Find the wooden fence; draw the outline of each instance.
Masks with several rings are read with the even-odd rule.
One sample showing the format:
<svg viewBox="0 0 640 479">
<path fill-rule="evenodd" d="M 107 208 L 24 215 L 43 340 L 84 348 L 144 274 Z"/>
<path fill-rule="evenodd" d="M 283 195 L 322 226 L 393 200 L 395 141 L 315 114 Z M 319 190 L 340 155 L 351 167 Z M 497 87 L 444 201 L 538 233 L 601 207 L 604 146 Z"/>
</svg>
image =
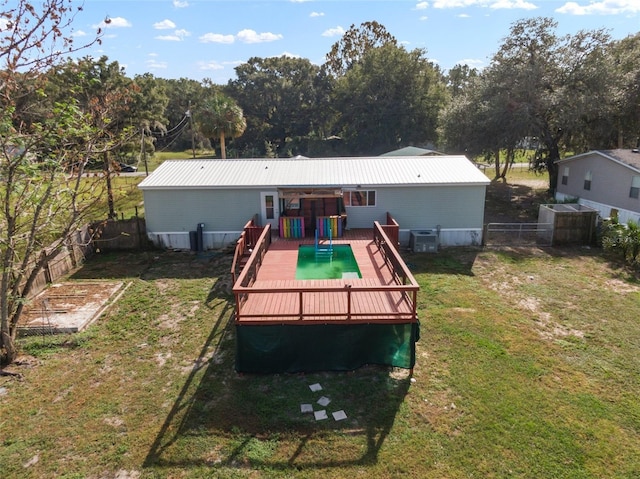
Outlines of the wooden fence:
<svg viewBox="0 0 640 479">
<path fill-rule="evenodd" d="M 133 250 L 147 249 L 149 245 L 146 235 L 145 223 L 143 218 L 135 217 L 128 220 L 108 220 L 86 225 L 71 234 L 64 240 L 59 240 L 47 247 L 44 251 L 49 252 L 59 248 L 60 252 L 51 260 L 47 263 L 37 275 L 29 295 L 30 299 L 44 290 L 48 285 L 57 281 L 77 268 L 96 251 Z M 27 273 L 33 270 L 34 264 L 27 266 Z"/>
</svg>

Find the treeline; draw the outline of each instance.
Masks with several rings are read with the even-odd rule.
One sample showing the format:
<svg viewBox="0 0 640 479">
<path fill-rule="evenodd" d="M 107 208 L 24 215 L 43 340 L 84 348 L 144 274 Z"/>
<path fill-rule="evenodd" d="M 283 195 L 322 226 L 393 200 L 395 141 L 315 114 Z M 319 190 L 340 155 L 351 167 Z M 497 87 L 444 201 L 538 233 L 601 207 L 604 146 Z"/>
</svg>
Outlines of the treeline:
<svg viewBox="0 0 640 479">
<path fill-rule="evenodd" d="M 150 154 L 155 150 L 215 149 L 217 154 L 228 157 L 371 155 L 410 145 L 484 158 L 496 166 L 496 177 L 505 176 L 505 167 L 519 148 L 535 146 L 535 167 L 548 170 L 555 181 L 554 161 L 568 151 L 577 152 L 595 148 L 635 147 L 640 129 L 640 34 L 613 42 L 604 29 L 565 36 L 556 35 L 557 24 L 550 18 L 536 18 L 515 23 L 488 67 L 480 71 L 461 64 L 445 72 L 427 58 L 425 49 L 407 50 L 376 21 L 351 27 L 328 53 L 325 65 L 314 65 L 308 59 L 287 57 L 253 58 L 235 68 L 236 78 L 223 85 L 186 79 L 163 79 L 147 74 L 128 79 L 117 63 L 104 58 L 69 61 L 52 69 L 47 94 L 48 101 L 67 101 L 70 95 L 108 134 L 117 130 L 129 130 L 131 138 L 117 150 L 122 155 Z M 26 109 L 23 115 L 27 121 L 33 109 Z"/>
</svg>

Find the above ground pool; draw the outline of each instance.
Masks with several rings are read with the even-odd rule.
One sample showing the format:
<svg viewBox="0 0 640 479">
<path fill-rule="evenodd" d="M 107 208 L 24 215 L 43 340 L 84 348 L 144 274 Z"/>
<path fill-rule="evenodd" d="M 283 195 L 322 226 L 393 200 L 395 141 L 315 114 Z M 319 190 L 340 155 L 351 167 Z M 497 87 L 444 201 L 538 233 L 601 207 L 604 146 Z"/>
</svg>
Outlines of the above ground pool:
<svg viewBox="0 0 640 479">
<path fill-rule="evenodd" d="M 320 279 L 350 279 L 362 277 L 357 263 L 350 245 L 341 245 L 330 246 L 322 245 L 317 251 L 315 245 L 303 245 L 299 246 L 296 273 L 295 278 L 299 280 Z"/>
</svg>

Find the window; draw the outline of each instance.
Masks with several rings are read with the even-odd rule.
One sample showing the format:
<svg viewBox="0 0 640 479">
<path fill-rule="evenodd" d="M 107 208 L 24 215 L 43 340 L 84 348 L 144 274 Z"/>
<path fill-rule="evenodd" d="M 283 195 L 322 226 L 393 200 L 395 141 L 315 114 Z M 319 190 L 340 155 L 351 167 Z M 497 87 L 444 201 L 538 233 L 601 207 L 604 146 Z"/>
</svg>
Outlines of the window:
<svg viewBox="0 0 640 479">
<path fill-rule="evenodd" d="M 569 167 L 565 167 L 563 171 L 563 174 L 561 180 L 561 184 L 563 185 L 567 185 L 568 183 L 569 171 Z"/>
<path fill-rule="evenodd" d="M 264 206 L 266 215 L 266 219 L 274 219 L 275 216 L 274 211 L 275 213 L 274 196 L 272 195 L 265 195 L 264 200 Z"/>
<path fill-rule="evenodd" d="M 592 177 L 592 173 L 591 171 L 587 171 L 586 175 L 585 173 L 584 185 L 584 189 L 586 190 L 590 190 L 591 188 Z"/>
<path fill-rule="evenodd" d="M 376 206 L 376 192 L 373 190 L 354 190 L 352 191 L 344 191 L 343 198 L 345 206 L 350 206 L 354 207 L 359 206 Z"/>
<path fill-rule="evenodd" d="M 640 195 L 640 176 L 633 176 L 630 190 L 629 197 L 632 198 L 638 199 Z"/>
</svg>

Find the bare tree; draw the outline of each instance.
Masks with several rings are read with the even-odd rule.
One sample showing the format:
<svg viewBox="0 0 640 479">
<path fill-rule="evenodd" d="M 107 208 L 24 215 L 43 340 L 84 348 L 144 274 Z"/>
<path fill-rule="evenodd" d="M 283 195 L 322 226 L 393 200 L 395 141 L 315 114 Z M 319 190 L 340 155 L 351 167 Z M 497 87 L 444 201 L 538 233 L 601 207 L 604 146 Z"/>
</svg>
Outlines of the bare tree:
<svg viewBox="0 0 640 479">
<path fill-rule="evenodd" d="M 9 364 L 17 356 L 16 339 L 18 323 L 37 276 L 45 265 L 65 248 L 65 240 L 82 222 L 99 196 L 97 180 L 83 177 L 84 167 L 93 155 L 110 147 L 87 115 L 72 100 L 52 102 L 45 93 L 50 71 L 67 55 L 100 40 L 99 30 L 93 41 L 79 47 L 75 46 L 70 31 L 75 16 L 82 7 L 74 6 L 72 0 L 45 0 L 35 5 L 28 0 L 0 1 L 0 176 L 2 180 L 0 191 L 0 364 Z"/>
</svg>

